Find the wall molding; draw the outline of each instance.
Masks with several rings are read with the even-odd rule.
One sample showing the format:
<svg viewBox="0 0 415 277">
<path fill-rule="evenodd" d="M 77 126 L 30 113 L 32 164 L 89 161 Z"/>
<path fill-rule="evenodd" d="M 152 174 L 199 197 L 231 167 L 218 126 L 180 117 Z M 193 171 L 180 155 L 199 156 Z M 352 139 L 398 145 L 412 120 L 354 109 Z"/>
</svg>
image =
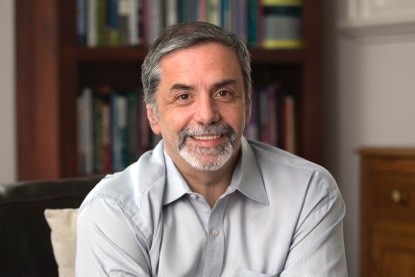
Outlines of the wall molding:
<svg viewBox="0 0 415 277">
<path fill-rule="evenodd" d="M 340 20 L 338 26 L 341 32 L 353 37 L 389 36 L 392 35 L 415 34 L 415 1 L 411 0 L 348 0 L 345 14 L 342 20 Z"/>
</svg>

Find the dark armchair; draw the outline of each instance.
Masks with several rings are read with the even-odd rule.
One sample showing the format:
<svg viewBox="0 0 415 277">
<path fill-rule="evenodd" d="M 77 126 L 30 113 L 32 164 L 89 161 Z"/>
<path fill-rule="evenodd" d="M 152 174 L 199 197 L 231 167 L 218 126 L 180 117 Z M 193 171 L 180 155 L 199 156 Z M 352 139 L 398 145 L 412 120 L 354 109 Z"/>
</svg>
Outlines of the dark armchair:
<svg viewBox="0 0 415 277">
<path fill-rule="evenodd" d="M 77 208 L 90 190 L 98 183 L 102 176 L 94 176 L 71 179 L 64 179 L 49 181 L 32 181 L 20 182 L 9 184 L 0 184 L 0 276 L 38 276 L 45 277 L 58 276 L 58 271 L 51 244 L 50 229 L 44 217 L 44 210 L 48 208 L 56 209 L 71 208 Z"/>
</svg>

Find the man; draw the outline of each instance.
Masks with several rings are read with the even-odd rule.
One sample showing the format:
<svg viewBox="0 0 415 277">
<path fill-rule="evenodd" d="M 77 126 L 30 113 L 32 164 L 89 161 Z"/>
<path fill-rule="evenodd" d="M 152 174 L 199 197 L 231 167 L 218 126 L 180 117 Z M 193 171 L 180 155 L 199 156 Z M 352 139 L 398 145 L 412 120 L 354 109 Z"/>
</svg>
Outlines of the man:
<svg viewBox="0 0 415 277">
<path fill-rule="evenodd" d="M 319 166 L 274 147 L 245 139 L 242 134 L 250 116 L 251 96 L 250 58 L 246 46 L 237 36 L 211 24 L 198 22 L 175 25 L 167 28 L 152 45 L 142 67 L 142 78 L 148 117 L 152 130 L 163 138 L 154 150 L 146 153 L 135 163 L 122 172 L 104 178 L 84 201 L 79 211 L 76 271 L 79 276 L 347 276 L 342 226 L 345 210 L 344 202 L 335 182 L 328 172 Z"/>
</svg>

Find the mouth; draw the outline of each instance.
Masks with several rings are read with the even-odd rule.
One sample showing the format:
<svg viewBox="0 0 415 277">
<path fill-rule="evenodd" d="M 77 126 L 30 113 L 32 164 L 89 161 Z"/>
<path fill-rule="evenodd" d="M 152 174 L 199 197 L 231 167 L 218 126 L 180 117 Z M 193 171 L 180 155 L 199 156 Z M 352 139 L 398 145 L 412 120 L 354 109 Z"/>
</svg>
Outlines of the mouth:
<svg viewBox="0 0 415 277">
<path fill-rule="evenodd" d="M 234 144 L 235 138 L 235 132 L 231 126 L 223 123 L 222 124 L 218 124 L 206 126 L 198 126 L 191 128 L 185 128 L 181 130 L 178 134 L 179 142 L 177 146 L 180 151 L 187 143 L 193 144 L 193 147 L 201 147 L 208 148 L 218 146 L 222 144 L 227 140 L 232 144 Z"/>
<path fill-rule="evenodd" d="M 197 136 L 193 136 L 191 137 L 197 140 L 213 140 L 217 139 L 221 137 L 220 135 L 195 135 Z"/>
</svg>

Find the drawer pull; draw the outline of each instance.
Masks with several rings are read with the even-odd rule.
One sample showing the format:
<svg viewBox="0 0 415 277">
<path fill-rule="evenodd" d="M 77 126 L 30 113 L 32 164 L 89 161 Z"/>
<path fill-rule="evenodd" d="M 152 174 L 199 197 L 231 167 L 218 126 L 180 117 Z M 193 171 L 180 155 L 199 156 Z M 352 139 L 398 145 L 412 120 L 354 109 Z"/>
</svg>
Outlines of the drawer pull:
<svg viewBox="0 0 415 277">
<path fill-rule="evenodd" d="M 406 202 L 406 197 L 405 193 L 403 193 L 398 190 L 393 190 L 391 193 L 391 197 L 393 202 L 399 204 Z"/>
</svg>

